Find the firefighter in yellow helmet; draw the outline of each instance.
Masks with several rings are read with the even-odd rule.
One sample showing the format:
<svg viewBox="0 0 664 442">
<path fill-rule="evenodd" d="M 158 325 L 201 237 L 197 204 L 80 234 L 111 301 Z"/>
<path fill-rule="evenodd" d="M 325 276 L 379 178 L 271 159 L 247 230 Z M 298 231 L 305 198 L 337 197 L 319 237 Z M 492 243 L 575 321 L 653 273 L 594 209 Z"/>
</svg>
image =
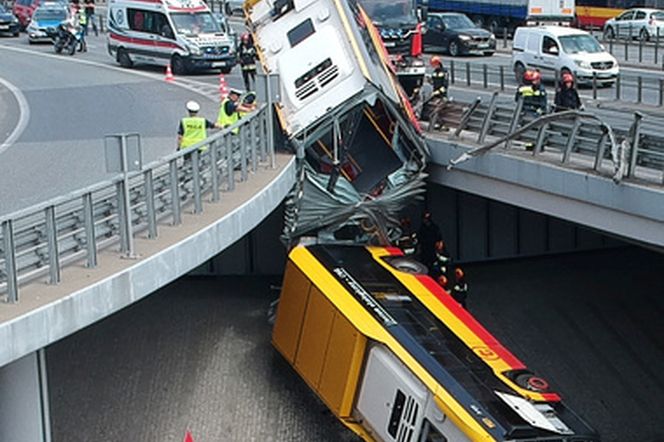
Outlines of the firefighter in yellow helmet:
<svg viewBox="0 0 664 442">
<path fill-rule="evenodd" d="M 218 128 L 219 126 L 202 117 L 197 116 L 201 106 L 194 100 L 186 102 L 186 108 L 188 112 L 188 116 L 183 118 L 180 123 L 178 131 L 178 150 L 186 149 L 193 145 L 207 139 L 207 129 Z"/>
</svg>

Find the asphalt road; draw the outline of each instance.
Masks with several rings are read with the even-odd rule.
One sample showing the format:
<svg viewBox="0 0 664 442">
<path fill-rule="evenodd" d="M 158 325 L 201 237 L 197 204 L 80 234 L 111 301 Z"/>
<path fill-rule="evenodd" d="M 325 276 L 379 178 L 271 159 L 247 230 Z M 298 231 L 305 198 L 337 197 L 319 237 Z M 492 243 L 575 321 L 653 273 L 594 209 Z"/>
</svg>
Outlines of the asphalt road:
<svg viewBox="0 0 664 442">
<path fill-rule="evenodd" d="M 243 441 L 349 441 L 353 437 L 335 421 L 297 375 L 270 346 L 270 327 L 265 320 L 269 304 L 277 295 L 268 286 L 280 279 L 250 276 L 234 278 L 184 278 L 132 306 L 47 348 L 53 442 L 141 441 L 180 442 L 186 430 L 191 430 L 196 442 Z M 664 442 L 664 324 L 664 278 L 664 256 L 636 248 L 623 248 L 598 252 L 466 265 L 470 286 L 469 307 L 486 328 L 531 369 L 546 378 L 565 402 L 599 431 L 604 442 Z"/>
<path fill-rule="evenodd" d="M 105 37 L 90 37 L 90 51 L 71 56 L 53 54 L 51 45 L 28 45 L 27 38 L 23 33 L 19 38 L 0 40 L 0 117 L 0 188 L 12 190 L 0 192 L 0 214 L 6 214 L 95 183 L 111 176 L 105 170 L 103 137 L 109 134 L 135 132 L 141 134 L 145 161 L 149 162 L 174 151 L 178 121 L 185 115 L 184 103 L 193 98 L 202 103 L 203 115 L 215 121 L 218 110 L 218 97 L 213 83 L 219 81 L 217 73 L 179 80 L 174 84 L 165 82 L 162 71 L 147 67 L 128 70 L 120 69 L 105 52 Z M 7 138 L 15 129 L 21 117 L 27 125 L 11 145 L 6 145 Z M 21 108 L 15 94 L 9 93 L 8 84 L 18 90 L 25 100 L 25 107 Z M 239 75 L 230 75 L 227 80 L 232 87 L 240 86 Z M 208 80 L 207 89 L 200 89 L 199 78 Z"/>
</svg>

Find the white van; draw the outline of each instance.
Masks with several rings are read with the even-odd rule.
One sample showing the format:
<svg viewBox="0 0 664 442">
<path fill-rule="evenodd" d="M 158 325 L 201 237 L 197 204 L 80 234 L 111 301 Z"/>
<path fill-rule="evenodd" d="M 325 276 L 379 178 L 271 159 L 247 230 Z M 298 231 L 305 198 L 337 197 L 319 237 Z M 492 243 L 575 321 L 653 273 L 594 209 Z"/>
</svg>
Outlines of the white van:
<svg viewBox="0 0 664 442">
<path fill-rule="evenodd" d="M 513 40 L 512 59 L 512 64 L 517 81 L 521 81 L 524 71 L 528 68 L 538 68 L 544 78 L 555 80 L 557 76 L 567 71 L 573 74 L 579 84 L 592 84 L 594 74 L 599 84 L 614 84 L 619 74 L 619 66 L 617 60 L 591 35 L 584 31 L 568 27 L 550 26 L 540 26 L 536 27 L 520 27 L 516 29 Z"/>
<path fill-rule="evenodd" d="M 171 65 L 174 74 L 181 74 L 195 70 L 218 68 L 224 73 L 229 73 L 236 63 L 235 45 L 228 33 L 224 32 L 206 4 L 201 0 L 110 0 L 108 4 L 108 52 L 121 66 L 130 67 L 135 63 L 144 63 L 164 66 Z"/>
</svg>

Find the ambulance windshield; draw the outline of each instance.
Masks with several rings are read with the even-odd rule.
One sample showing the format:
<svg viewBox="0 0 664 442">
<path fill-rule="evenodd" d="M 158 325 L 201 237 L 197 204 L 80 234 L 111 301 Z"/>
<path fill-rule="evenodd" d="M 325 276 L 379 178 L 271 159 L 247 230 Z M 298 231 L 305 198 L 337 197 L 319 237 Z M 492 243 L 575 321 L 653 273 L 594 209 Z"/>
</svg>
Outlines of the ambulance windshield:
<svg viewBox="0 0 664 442">
<path fill-rule="evenodd" d="M 204 11 L 206 12 L 186 13 L 171 13 L 172 20 L 176 28 L 176 32 L 180 34 L 191 35 L 196 35 L 206 33 L 211 33 L 222 32 L 218 22 L 213 17 L 210 12 Z"/>
</svg>

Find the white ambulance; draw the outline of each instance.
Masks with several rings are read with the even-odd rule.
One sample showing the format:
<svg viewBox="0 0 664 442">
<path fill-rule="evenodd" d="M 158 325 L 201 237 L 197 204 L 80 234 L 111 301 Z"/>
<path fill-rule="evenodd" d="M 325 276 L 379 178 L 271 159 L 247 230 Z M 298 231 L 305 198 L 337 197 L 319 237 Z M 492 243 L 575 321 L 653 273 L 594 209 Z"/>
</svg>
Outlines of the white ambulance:
<svg viewBox="0 0 664 442">
<path fill-rule="evenodd" d="M 203 0 L 110 0 L 108 4 L 108 52 L 122 66 L 131 67 L 136 63 L 144 63 L 165 66 L 170 65 L 174 74 L 181 74 L 196 70 L 209 69 L 219 69 L 224 73 L 229 73 L 236 63 L 235 45 L 228 33 L 223 30 Z"/>
</svg>

